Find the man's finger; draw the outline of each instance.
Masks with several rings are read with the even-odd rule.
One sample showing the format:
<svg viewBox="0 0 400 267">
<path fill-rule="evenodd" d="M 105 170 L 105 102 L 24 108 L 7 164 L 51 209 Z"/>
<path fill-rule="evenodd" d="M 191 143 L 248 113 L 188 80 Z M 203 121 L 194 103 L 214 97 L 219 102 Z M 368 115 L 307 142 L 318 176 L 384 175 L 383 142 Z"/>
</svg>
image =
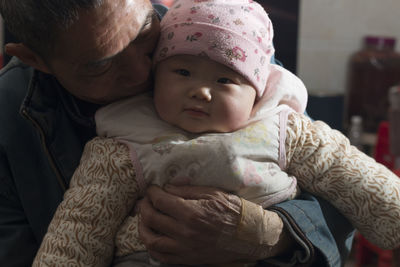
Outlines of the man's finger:
<svg viewBox="0 0 400 267">
<path fill-rule="evenodd" d="M 204 199 L 208 199 L 213 195 L 218 194 L 216 193 L 220 191 L 215 188 L 211 187 L 199 186 L 186 185 L 178 186 L 170 184 L 166 184 L 164 188 L 166 192 L 182 198 L 184 199 L 193 200 Z"/>
<path fill-rule="evenodd" d="M 149 227 L 145 224 L 141 222 L 139 225 L 139 236 L 149 252 L 151 250 L 160 253 L 177 254 L 181 254 L 184 249 L 176 240 L 166 235 L 161 234 L 155 231 Z"/>
<path fill-rule="evenodd" d="M 187 209 L 187 206 L 183 198 L 167 192 L 157 186 L 150 186 L 147 190 L 146 194 L 146 198 L 148 198 L 154 208 L 158 210 L 166 215 L 176 219 L 182 217 L 182 213 L 183 215 Z"/>
<path fill-rule="evenodd" d="M 142 201 L 140 205 L 141 222 L 148 228 L 150 228 L 154 231 L 161 234 L 161 235 L 165 235 L 176 239 L 182 237 L 182 234 L 186 234 L 185 233 L 184 227 L 180 226 L 180 222 L 176 220 L 176 218 L 166 213 L 168 210 L 165 211 L 163 210 L 160 212 L 158 208 L 153 206 L 149 196 L 146 196 Z"/>
<path fill-rule="evenodd" d="M 204 212 L 206 207 L 202 207 L 200 203 L 197 203 L 198 199 L 199 201 L 217 199 L 223 200 L 227 196 L 222 192 L 213 187 L 191 186 L 181 186 L 167 185 L 164 190 L 156 186 L 152 186 L 148 188 L 146 195 L 150 200 L 154 207 L 156 209 L 169 216 L 181 221 L 186 221 L 197 217 L 201 214 L 206 215 Z"/>
</svg>

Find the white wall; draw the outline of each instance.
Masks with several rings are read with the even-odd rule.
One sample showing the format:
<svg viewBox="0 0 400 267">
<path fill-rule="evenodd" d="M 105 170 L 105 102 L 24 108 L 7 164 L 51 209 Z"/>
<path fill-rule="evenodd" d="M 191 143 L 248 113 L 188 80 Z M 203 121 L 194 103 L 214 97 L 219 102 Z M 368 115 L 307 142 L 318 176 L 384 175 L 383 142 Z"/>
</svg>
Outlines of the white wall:
<svg viewBox="0 0 400 267">
<path fill-rule="evenodd" d="M 400 52 L 400 0 L 301 0 L 298 58 L 298 74 L 304 82 L 311 93 L 318 91 L 327 91 L 333 94 L 344 92 L 347 63 L 350 55 L 361 47 L 361 40 L 364 35 L 377 35 L 392 36 L 397 38 L 397 45 L 396 50 Z"/>
</svg>

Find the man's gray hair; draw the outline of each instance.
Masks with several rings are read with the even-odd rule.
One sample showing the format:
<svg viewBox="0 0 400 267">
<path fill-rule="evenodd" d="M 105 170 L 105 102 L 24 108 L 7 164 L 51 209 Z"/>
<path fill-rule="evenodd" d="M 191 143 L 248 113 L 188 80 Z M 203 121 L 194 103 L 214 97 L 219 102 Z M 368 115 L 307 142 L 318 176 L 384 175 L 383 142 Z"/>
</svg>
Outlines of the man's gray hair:
<svg viewBox="0 0 400 267">
<path fill-rule="evenodd" d="M 37 53 L 43 56 L 52 53 L 59 33 L 64 30 L 67 30 L 79 17 L 77 12 L 81 9 L 90 9 L 100 6 L 104 0 L 0 0 L 0 12 L 9 31 L 20 41 Z"/>
</svg>

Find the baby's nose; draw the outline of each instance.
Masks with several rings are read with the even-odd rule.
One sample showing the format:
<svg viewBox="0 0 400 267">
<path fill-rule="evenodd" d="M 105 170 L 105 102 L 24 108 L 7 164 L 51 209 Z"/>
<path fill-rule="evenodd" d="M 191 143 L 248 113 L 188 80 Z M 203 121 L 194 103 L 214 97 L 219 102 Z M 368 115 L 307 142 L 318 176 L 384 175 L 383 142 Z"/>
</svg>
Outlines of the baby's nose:
<svg viewBox="0 0 400 267">
<path fill-rule="evenodd" d="M 211 101 L 212 97 L 210 88 L 206 86 L 203 86 L 195 88 L 190 91 L 190 97 L 193 98 L 200 100 L 204 100 L 208 102 Z"/>
</svg>

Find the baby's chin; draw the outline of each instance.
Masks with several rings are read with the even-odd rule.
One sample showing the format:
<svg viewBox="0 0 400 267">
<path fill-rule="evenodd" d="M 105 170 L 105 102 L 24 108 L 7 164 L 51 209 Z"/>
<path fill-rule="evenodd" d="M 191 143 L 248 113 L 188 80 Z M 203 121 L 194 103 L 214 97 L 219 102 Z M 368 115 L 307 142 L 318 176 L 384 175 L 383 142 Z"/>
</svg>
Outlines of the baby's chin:
<svg viewBox="0 0 400 267">
<path fill-rule="evenodd" d="M 217 131 L 213 131 L 213 129 L 201 127 L 199 126 L 188 126 L 176 125 L 176 126 L 189 133 L 194 134 L 201 134 L 210 133 L 214 133 Z"/>
<path fill-rule="evenodd" d="M 220 133 L 229 133 L 235 131 L 239 129 L 223 128 L 217 128 L 217 129 L 209 127 L 179 127 L 185 131 L 194 134 L 201 134 Z"/>
</svg>

